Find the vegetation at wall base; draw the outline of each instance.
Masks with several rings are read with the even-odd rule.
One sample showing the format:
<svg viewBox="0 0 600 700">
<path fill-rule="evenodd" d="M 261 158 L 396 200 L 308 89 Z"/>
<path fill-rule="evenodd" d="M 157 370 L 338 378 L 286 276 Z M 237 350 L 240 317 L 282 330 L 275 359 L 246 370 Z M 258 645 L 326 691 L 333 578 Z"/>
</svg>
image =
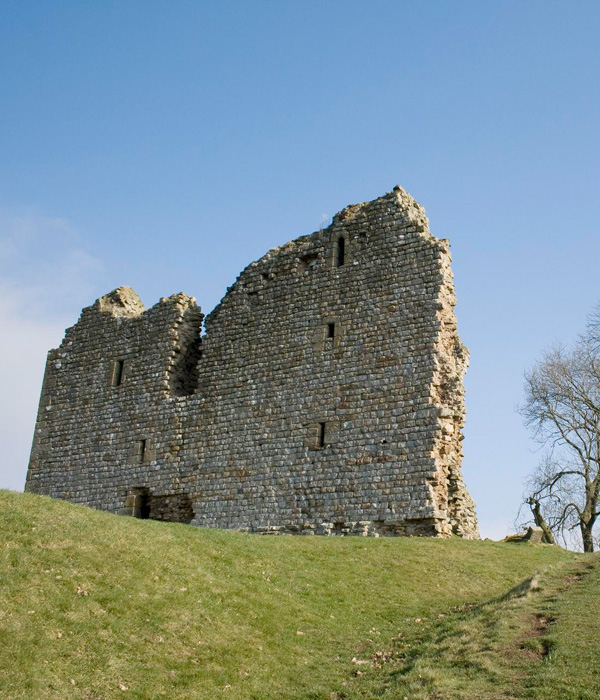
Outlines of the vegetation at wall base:
<svg viewBox="0 0 600 700">
<path fill-rule="evenodd" d="M 0 501 L 0 696 L 12 700 L 32 699 L 194 698 L 345 700 L 380 698 L 455 700 L 514 698 L 597 698 L 600 694 L 600 624 L 595 610 L 600 590 L 600 566 L 596 555 L 575 554 L 553 546 L 434 539 L 372 538 L 267 537 L 123 518 L 39 496 L 2 491 Z"/>
</svg>

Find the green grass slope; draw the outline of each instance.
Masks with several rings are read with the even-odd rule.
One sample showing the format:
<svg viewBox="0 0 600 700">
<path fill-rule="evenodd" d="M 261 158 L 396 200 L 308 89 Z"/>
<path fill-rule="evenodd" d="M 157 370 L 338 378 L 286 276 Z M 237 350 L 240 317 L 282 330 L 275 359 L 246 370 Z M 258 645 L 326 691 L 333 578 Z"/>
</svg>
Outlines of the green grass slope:
<svg viewBox="0 0 600 700">
<path fill-rule="evenodd" d="M 573 658 L 599 658 L 597 613 L 591 606 L 600 589 L 600 573 L 595 558 L 572 554 L 555 547 L 452 540 L 293 537 L 267 537 L 122 518 L 34 495 L 0 492 L 0 697 L 12 699 L 80 698 L 91 700 L 118 698 L 344 699 L 361 698 L 423 698 L 596 697 L 600 694 L 596 670 L 567 683 L 565 670 L 574 668 Z M 588 627 L 585 650 L 571 648 L 583 619 Z M 541 583 L 527 586 L 535 571 Z M 551 693 L 560 684 L 563 694 Z"/>
</svg>

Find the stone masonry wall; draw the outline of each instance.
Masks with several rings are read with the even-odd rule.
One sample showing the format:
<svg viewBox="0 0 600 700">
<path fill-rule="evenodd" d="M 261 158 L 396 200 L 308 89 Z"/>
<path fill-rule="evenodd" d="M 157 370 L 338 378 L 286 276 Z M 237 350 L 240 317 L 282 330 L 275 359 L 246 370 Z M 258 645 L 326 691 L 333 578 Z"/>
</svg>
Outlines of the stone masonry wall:
<svg viewBox="0 0 600 700">
<path fill-rule="evenodd" d="M 193 298 L 179 293 L 146 310 L 134 291 L 123 286 L 86 308 L 59 348 L 49 353 L 26 489 L 121 513 L 208 526 L 277 533 L 478 536 L 474 505 L 463 484 L 460 467 L 464 401 L 462 380 L 469 357 L 457 334 L 448 242 L 431 236 L 424 211 L 401 187 L 377 200 L 343 209 L 326 229 L 283 245 L 247 267 L 205 322 L 206 335 L 200 340 L 202 315 Z"/>
</svg>

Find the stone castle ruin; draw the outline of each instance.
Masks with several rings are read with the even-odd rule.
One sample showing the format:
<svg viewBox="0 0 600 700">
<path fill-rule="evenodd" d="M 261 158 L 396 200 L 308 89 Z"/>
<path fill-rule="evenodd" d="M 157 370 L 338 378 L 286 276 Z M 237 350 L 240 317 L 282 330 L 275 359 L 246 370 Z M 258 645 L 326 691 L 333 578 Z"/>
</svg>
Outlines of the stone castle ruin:
<svg viewBox="0 0 600 700">
<path fill-rule="evenodd" d="M 349 206 L 336 215 L 329 227 L 276 248 L 246 268 L 202 326 L 203 316 L 193 297 L 179 292 L 146 310 L 133 289 L 120 287 L 84 309 L 77 324 L 68 329 L 60 347 L 49 352 L 27 480 L 26 490 L 122 514 L 262 533 L 414 535 L 479 537 L 474 506 L 461 477 L 461 431 L 465 418 L 463 379 L 469 356 L 457 333 L 448 241 L 431 236 L 424 210 L 401 187 L 375 201 Z"/>
</svg>

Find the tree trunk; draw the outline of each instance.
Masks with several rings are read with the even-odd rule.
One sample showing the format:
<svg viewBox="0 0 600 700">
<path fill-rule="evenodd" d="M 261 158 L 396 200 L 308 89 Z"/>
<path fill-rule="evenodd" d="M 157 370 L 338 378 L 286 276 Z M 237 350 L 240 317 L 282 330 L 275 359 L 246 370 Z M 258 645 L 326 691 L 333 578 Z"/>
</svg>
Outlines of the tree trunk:
<svg viewBox="0 0 600 700">
<path fill-rule="evenodd" d="M 594 551 L 593 529 L 596 519 L 597 499 L 592 491 L 593 483 L 588 486 L 586 484 L 586 502 L 584 510 L 579 514 L 580 522 L 580 530 L 582 535 L 583 547 L 583 552 L 590 553 Z"/>
<path fill-rule="evenodd" d="M 538 500 L 532 497 L 530 497 L 527 502 L 529 503 L 533 514 L 535 524 L 543 530 L 542 542 L 550 544 L 556 544 L 552 531 L 545 520 L 541 512 L 540 504 Z"/>
<path fill-rule="evenodd" d="M 592 533 L 592 526 L 585 522 L 580 521 L 580 530 L 582 535 L 583 545 L 583 552 L 590 553 L 594 551 L 594 545 Z"/>
</svg>

